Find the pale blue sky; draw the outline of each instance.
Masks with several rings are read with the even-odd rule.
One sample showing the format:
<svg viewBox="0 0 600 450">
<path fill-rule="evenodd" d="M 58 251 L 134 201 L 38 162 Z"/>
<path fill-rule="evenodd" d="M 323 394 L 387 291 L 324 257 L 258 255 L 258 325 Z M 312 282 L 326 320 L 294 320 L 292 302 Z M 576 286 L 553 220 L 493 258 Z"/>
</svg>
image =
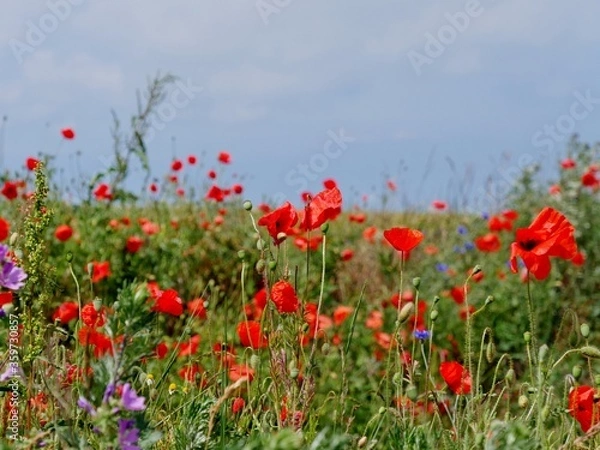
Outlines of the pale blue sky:
<svg viewBox="0 0 600 450">
<path fill-rule="evenodd" d="M 589 141 L 600 140 L 600 26 L 600 3 L 578 0 L 483 0 L 426 2 L 334 0 L 243 0 L 193 1 L 5 0 L 0 18 L 0 115 L 8 115 L 4 161 L 7 168 L 16 169 L 28 155 L 57 150 L 59 128 L 72 125 L 78 133 L 77 140 L 61 147 L 57 164 L 70 171 L 68 153 L 80 149 L 85 171 L 98 167 L 111 154 L 110 124 L 112 107 L 126 120 L 135 107 L 135 90 L 159 70 L 177 75 L 189 87 L 175 96 L 174 118 L 158 125 L 148 150 L 155 175 L 163 174 L 172 158 L 171 139 L 176 138 L 178 156 L 206 153 L 212 160 L 219 150 L 229 149 L 235 162 L 232 170 L 246 175 L 247 196 L 258 202 L 263 194 L 281 194 L 297 203 L 299 189 L 319 190 L 324 177 L 338 180 L 348 203 L 383 186 L 386 171 L 410 202 L 427 205 L 433 198 L 457 199 L 456 192 L 447 193 L 448 182 L 456 183 L 470 170 L 474 175 L 471 197 L 482 197 L 487 176 L 495 179 L 495 191 L 503 192 L 520 165 L 522 154 L 552 164 L 572 131 Z M 327 143 L 343 129 L 342 147 Z M 453 160 L 458 176 L 452 175 L 447 159 Z M 479 204 L 489 210 L 494 202 L 489 199 Z"/>
</svg>

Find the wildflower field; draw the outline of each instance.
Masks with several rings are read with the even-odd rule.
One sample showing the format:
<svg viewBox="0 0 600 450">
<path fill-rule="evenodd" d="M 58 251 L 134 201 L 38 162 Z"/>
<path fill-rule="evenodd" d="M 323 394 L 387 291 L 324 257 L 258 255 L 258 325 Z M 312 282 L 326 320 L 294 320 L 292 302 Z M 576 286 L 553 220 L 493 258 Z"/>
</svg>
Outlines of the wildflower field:
<svg viewBox="0 0 600 450">
<path fill-rule="evenodd" d="M 599 290 L 600 232 L 600 148 L 572 140 L 559 162 L 558 178 L 548 185 L 527 168 L 500 210 L 477 213 L 455 211 L 441 198 L 428 212 L 373 210 L 339 189 L 331 178 L 302 197 L 280 204 L 246 200 L 242 183 L 231 175 L 236 155 L 217 150 L 211 156 L 181 155 L 155 180 L 147 179 L 140 194 L 127 189 L 128 169 L 135 160 L 149 171 L 141 126 L 117 139 L 115 164 L 81 184 L 82 200 L 66 201 L 64 189 L 57 186 L 52 157 L 31 155 L 18 173 L 3 175 L 0 208 L 0 296 L 1 400 L 0 429 L 4 448 L 189 449 L 600 449 L 599 338 L 595 324 L 600 316 Z M 56 132 L 64 152 L 77 135 L 70 127 Z M 393 196 L 397 187 L 389 182 L 387 196 Z"/>
</svg>

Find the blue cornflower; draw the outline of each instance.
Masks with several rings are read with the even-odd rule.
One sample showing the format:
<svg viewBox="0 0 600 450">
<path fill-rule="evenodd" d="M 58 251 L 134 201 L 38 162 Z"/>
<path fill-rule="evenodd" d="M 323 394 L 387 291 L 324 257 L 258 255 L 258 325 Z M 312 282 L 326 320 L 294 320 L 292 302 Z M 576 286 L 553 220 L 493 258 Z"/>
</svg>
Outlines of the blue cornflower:
<svg viewBox="0 0 600 450">
<path fill-rule="evenodd" d="M 449 268 L 449 266 L 447 264 L 443 263 L 437 263 L 436 266 L 435 265 L 437 271 L 442 272 L 446 272 Z"/>
<path fill-rule="evenodd" d="M 470 251 L 475 249 L 475 245 L 472 242 L 468 242 L 464 244 L 464 248 L 466 251 Z"/>
<path fill-rule="evenodd" d="M 430 335 L 430 332 L 427 330 L 420 330 L 418 329 L 413 332 L 414 337 L 419 340 L 423 341 L 429 339 Z"/>
<path fill-rule="evenodd" d="M 458 234 L 462 235 L 466 235 L 468 233 L 468 229 L 464 225 L 460 225 L 457 229 Z"/>
</svg>

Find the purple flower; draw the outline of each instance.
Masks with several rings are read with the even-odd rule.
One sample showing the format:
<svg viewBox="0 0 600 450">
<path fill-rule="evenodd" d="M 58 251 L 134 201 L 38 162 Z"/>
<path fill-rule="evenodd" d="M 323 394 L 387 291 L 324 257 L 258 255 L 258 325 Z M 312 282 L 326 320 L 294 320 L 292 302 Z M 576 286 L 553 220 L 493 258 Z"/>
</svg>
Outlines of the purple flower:
<svg viewBox="0 0 600 450">
<path fill-rule="evenodd" d="M 84 410 L 89 414 L 93 416 L 96 414 L 95 408 L 94 407 L 85 397 L 81 396 L 80 396 L 78 400 L 77 404 L 80 408 Z"/>
<path fill-rule="evenodd" d="M 13 290 L 18 290 L 25 284 L 24 281 L 27 277 L 27 274 L 20 268 L 16 266 L 11 261 L 5 261 L 0 272 L 0 286 Z M 0 248 L 0 257 L 2 251 Z"/>
<path fill-rule="evenodd" d="M 103 403 L 107 403 L 109 399 L 115 392 L 115 384 L 111 382 L 111 383 L 108 384 L 105 390 L 103 397 Z"/>
<path fill-rule="evenodd" d="M 419 340 L 423 341 L 429 339 L 430 335 L 430 332 L 427 330 L 420 330 L 418 329 L 413 332 L 414 337 Z"/>
<path fill-rule="evenodd" d="M 119 431 L 119 442 L 121 450 L 140 450 L 140 448 L 137 444 L 139 439 L 139 431 L 135 425 L 135 421 L 132 419 L 118 419 Z"/>
<path fill-rule="evenodd" d="M 145 397 L 137 395 L 135 391 L 128 382 L 123 387 L 121 397 L 122 403 L 124 408 L 129 411 L 142 411 L 146 408 L 145 401 Z"/>
</svg>

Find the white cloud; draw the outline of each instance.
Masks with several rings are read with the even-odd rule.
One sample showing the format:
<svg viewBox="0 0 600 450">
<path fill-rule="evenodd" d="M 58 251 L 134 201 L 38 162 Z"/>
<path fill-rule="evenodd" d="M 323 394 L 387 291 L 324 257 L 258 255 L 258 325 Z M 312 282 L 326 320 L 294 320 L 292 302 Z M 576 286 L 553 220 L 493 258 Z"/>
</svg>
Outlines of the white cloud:
<svg viewBox="0 0 600 450">
<path fill-rule="evenodd" d="M 23 72 L 28 81 L 35 84 L 57 84 L 71 87 L 78 85 L 93 90 L 107 91 L 117 93 L 123 90 L 123 75 L 118 65 L 102 63 L 83 53 L 76 54 L 60 61 L 56 57 L 53 51 L 39 50 L 24 62 Z"/>
</svg>

